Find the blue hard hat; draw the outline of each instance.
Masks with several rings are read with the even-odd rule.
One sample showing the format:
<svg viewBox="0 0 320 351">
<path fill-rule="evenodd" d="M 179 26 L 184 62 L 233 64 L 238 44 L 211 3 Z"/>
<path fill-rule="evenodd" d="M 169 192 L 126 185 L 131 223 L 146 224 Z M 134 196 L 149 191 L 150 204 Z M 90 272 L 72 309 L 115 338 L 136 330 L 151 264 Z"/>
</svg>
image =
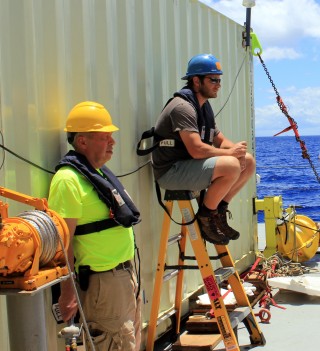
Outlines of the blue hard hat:
<svg viewBox="0 0 320 351">
<path fill-rule="evenodd" d="M 185 80 L 186 80 L 190 77 L 194 76 L 198 76 L 211 74 L 222 75 L 223 73 L 221 69 L 221 65 L 217 58 L 210 54 L 200 54 L 191 58 L 188 64 L 187 72 L 185 76 L 180 79 Z"/>
</svg>

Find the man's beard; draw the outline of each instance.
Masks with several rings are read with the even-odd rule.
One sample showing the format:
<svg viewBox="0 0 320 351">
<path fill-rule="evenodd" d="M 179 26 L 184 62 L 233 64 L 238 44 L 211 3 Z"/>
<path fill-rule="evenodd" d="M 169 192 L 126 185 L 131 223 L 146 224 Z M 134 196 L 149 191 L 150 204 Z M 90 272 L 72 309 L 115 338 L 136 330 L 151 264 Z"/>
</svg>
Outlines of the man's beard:
<svg viewBox="0 0 320 351">
<path fill-rule="evenodd" d="M 202 86 L 200 86 L 199 92 L 202 96 L 203 97 L 206 99 L 214 98 L 217 97 L 217 92 L 213 92 L 209 90 L 209 89 Z"/>
</svg>

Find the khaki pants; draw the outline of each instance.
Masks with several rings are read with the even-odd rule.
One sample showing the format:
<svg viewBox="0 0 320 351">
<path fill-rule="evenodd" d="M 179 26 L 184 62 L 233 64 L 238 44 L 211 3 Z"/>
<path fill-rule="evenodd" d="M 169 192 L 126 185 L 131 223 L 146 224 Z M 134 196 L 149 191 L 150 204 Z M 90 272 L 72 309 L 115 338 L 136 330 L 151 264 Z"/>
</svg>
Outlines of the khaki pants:
<svg viewBox="0 0 320 351">
<path fill-rule="evenodd" d="M 139 296 L 136 300 L 137 284 L 136 277 L 131 268 L 124 270 L 116 270 L 100 273 L 96 273 L 90 276 L 90 281 L 88 291 L 80 291 L 80 298 L 85 317 L 96 351 L 139 351 L 141 339 L 141 300 Z M 86 349 L 92 351 L 86 335 Z"/>
</svg>

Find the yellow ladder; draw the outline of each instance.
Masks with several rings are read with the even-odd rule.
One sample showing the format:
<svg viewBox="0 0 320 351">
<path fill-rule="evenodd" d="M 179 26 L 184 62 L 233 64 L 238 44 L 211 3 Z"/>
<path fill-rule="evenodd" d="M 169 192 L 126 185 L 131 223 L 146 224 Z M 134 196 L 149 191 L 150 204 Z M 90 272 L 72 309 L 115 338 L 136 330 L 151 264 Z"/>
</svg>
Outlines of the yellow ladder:
<svg viewBox="0 0 320 351">
<path fill-rule="evenodd" d="M 184 191 L 165 191 L 166 206 L 170 215 L 164 214 L 156 272 L 152 302 L 150 318 L 148 326 L 148 333 L 146 347 L 146 351 L 153 351 L 156 333 L 156 327 L 164 320 L 175 315 L 176 329 L 176 335 L 178 336 L 180 332 L 180 327 L 183 278 L 185 259 L 183 255 L 185 252 L 187 236 L 189 237 L 202 278 L 211 303 L 221 336 L 224 342 L 226 350 L 240 351 L 237 337 L 234 330 L 240 322 L 243 322 L 249 333 L 250 340 L 252 345 L 264 345 L 265 341 L 264 337 L 257 323 L 249 301 L 241 282 L 228 248 L 226 245 L 214 245 L 222 265 L 223 266 L 214 272 L 203 240 L 201 236 L 198 223 L 195 221 L 191 224 L 181 226 L 181 233 L 169 238 L 171 218 L 174 200 L 177 201 L 182 215 L 183 223 L 189 223 L 193 219 L 195 215 L 191 201 L 195 197 L 192 192 Z M 177 277 L 175 303 L 174 308 L 167 313 L 158 317 L 162 286 L 163 282 L 173 277 Z M 230 313 L 228 313 L 222 297 L 220 293 L 219 284 L 227 280 L 230 285 L 234 294 L 238 307 Z M 177 269 L 172 269 L 166 265 L 166 253 L 168 245 L 179 241 L 181 255 L 179 257 Z M 169 272 L 165 274 L 166 268 L 170 268 Z"/>
</svg>

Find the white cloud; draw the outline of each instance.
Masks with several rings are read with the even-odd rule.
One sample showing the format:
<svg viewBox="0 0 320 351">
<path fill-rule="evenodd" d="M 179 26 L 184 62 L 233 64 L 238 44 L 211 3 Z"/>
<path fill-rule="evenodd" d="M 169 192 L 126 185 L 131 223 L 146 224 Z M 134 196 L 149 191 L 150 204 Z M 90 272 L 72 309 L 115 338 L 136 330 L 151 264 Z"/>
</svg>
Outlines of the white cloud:
<svg viewBox="0 0 320 351">
<path fill-rule="evenodd" d="M 263 51 L 261 56 L 264 61 L 268 61 L 267 68 L 271 75 L 288 110 L 290 116 L 297 122 L 300 135 L 320 135 L 320 125 L 319 121 L 320 111 L 320 82 L 317 78 L 318 70 L 317 62 L 320 58 L 320 0 L 256 0 L 256 5 L 251 10 L 251 27 L 258 38 Z M 259 67 L 255 73 L 255 104 L 256 136 L 272 136 L 290 125 L 286 116 L 282 114 L 276 102 L 274 89 L 266 88 L 264 73 Z M 246 9 L 242 4 L 242 0 L 200 0 L 243 26 L 246 19 Z M 304 68 L 298 75 L 301 79 L 295 82 L 296 71 L 297 67 Z M 284 135 L 293 135 L 293 131 L 290 131 Z M 299 89 L 291 85 L 297 83 Z"/>
<path fill-rule="evenodd" d="M 271 136 L 284 129 L 286 125 L 286 121 L 283 120 L 281 112 L 276 103 L 274 104 L 266 105 L 262 107 L 255 108 L 255 124 L 256 132 L 257 136 Z"/>
<path fill-rule="evenodd" d="M 276 47 L 269 47 L 262 51 L 262 56 L 264 60 L 270 60 L 268 59 L 278 60 L 287 59 L 292 60 L 297 59 L 303 56 L 301 53 L 297 52 L 294 48 Z"/>
<path fill-rule="evenodd" d="M 253 31 L 258 37 L 263 48 L 276 47 L 284 47 L 288 48 L 296 45 L 302 40 L 307 37 L 316 39 L 320 39 L 320 5 L 319 1 L 313 0 L 256 0 L 256 6 L 251 9 L 251 27 Z M 216 10 L 243 25 L 246 19 L 246 10 L 241 0 L 199 0 Z"/>
<path fill-rule="evenodd" d="M 308 118 L 309 122 L 314 124 L 319 130 L 320 128 L 319 122 L 320 110 L 320 103 L 319 105 L 320 97 L 320 88 L 305 87 L 301 89 L 296 89 L 291 96 L 289 96 L 287 100 L 288 104 L 297 116 L 301 116 L 304 118 Z M 315 101 L 319 103 L 314 104 Z"/>
<path fill-rule="evenodd" d="M 314 103 L 320 101 L 320 87 L 314 88 L 309 87 L 298 89 L 294 87 L 288 87 L 281 95 L 290 117 L 296 121 L 300 135 L 309 135 L 307 134 L 319 135 L 320 133 L 319 117 L 320 113 L 320 103 Z M 275 134 L 286 128 L 289 124 L 287 117 L 281 112 L 279 107 L 275 101 L 273 104 L 269 104 L 255 108 L 256 126 L 256 133 L 260 136 L 270 136 Z M 292 131 L 287 133 L 293 133 Z"/>
</svg>

